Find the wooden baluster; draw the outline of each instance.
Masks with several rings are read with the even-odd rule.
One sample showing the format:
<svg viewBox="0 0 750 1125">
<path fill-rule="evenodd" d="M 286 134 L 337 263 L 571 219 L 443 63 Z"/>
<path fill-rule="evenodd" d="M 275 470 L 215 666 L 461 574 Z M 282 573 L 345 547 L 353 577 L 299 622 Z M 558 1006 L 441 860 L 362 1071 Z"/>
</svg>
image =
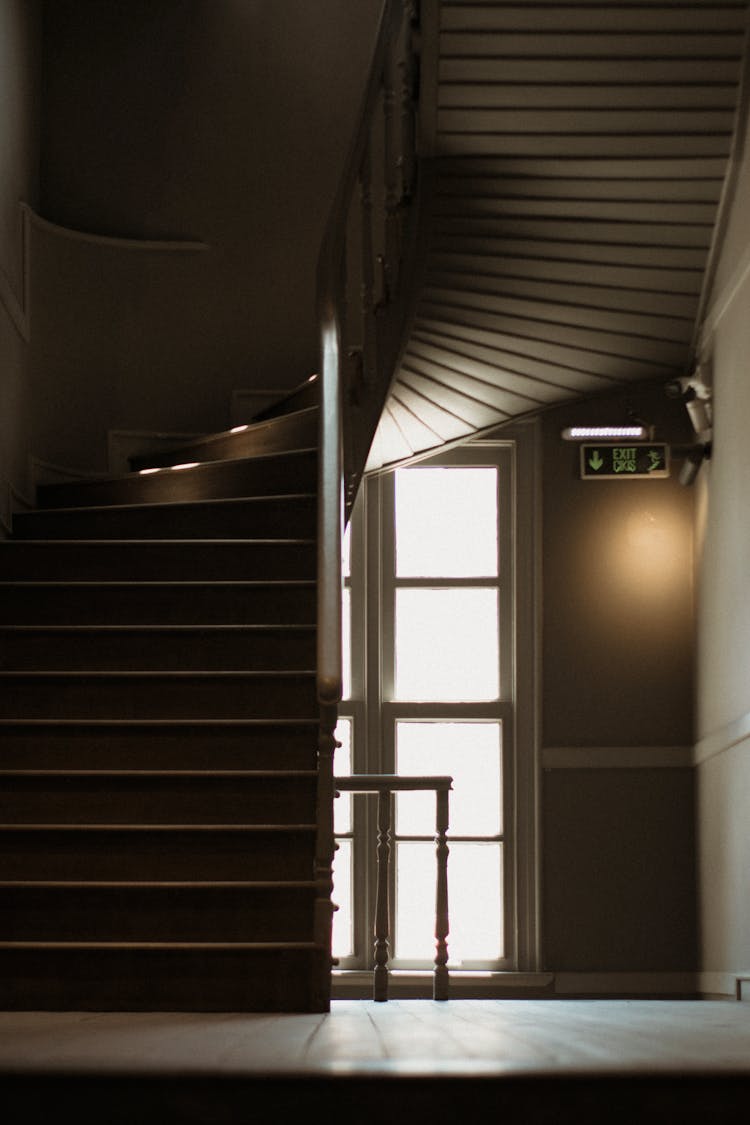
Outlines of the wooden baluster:
<svg viewBox="0 0 750 1125">
<path fill-rule="evenodd" d="M 314 876 L 316 887 L 314 930 L 316 944 L 330 953 L 332 937 L 332 918 L 336 908 L 332 902 L 333 882 L 332 870 L 335 847 L 333 817 L 334 783 L 334 750 L 341 744 L 335 740 L 334 734 L 337 718 L 337 708 L 333 705 L 322 704 L 318 748 L 317 844 L 314 865 Z"/>
<path fill-rule="evenodd" d="M 399 94 L 401 121 L 401 150 L 399 161 L 401 172 L 401 198 L 405 201 L 411 199 L 414 187 L 416 164 L 415 86 L 416 72 L 416 60 L 413 28 L 417 20 L 417 7 L 414 0 L 404 3 L 399 62 L 398 66 L 401 77 Z"/>
<path fill-rule="evenodd" d="M 373 233 L 371 171 L 371 150 L 368 142 L 360 169 L 361 228 L 361 287 L 362 347 L 363 380 L 365 386 L 374 382 L 376 375 L 376 339 L 375 330 Z"/>
<path fill-rule="evenodd" d="M 375 964 L 373 986 L 373 1001 L 386 1001 L 388 990 L 389 926 L 389 899 L 388 890 L 389 878 L 391 797 L 389 790 L 381 790 L 378 795 L 377 883 L 374 956 Z"/>
<path fill-rule="evenodd" d="M 449 921 L 447 867 L 449 850 L 446 839 L 449 822 L 449 790 L 441 789 L 436 792 L 436 848 L 437 870 L 436 901 L 436 921 L 435 925 L 436 951 L 433 988 L 433 1000 L 448 1000 L 449 977 L 447 967 L 448 956 L 447 937 L 449 933 Z"/>
<path fill-rule="evenodd" d="M 396 100 L 395 79 L 395 45 L 387 52 L 383 81 L 384 147 L 385 230 L 383 264 L 383 285 L 382 304 L 389 304 L 398 276 L 399 250 L 399 218 L 398 149 L 395 125 L 395 104 Z"/>
</svg>

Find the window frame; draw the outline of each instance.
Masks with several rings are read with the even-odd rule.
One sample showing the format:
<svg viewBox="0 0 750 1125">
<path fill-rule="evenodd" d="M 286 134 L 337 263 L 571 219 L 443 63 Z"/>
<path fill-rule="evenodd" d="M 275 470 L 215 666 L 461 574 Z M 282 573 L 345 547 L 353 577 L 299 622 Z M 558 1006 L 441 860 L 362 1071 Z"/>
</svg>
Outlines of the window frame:
<svg viewBox="0 0 750 1125">
<path fill-rule="evenodd" d="M 539 968 L 538 863 L 538 728 L 536 584 L 538 580 L 538 544 L 537 429 L 520 422 L 507 432 L 420 457 L 401 467 L 486 465 L 498 467 L 498 574 L 496 579 L 398 579 L 395 573 L 395 488 L 392 470 L 376 473 L 364 482 L 351 521 L 352 559 L 360 561 L 346 581 L 352 592 L 352 697 L 342 702 L 340 715 L 351 719 L 354 772 L 394 772 L 396 721 L 414 719 L 426 721 L 500 721 L 503 755 L 503 818 L 504 956 L 492 962 L 464 962 L 451 970 L 452 976 L 475 968 L 487 975 Z M 477 702 L 418 702 L 394 700 L 393 640 L 395 591 L 398 587 L 497 586 L 499 597 L 500 682 L 498 700 Z M 351 796 L 353 819 L 353 955 L 339 958 L 340 971 L 372 969 L 371 919 L 375 916 L 375 802 L 363 795 Z M 427 965 L 396 958 L 392 939 L 390 968 L 423 972 Z M 395 865 L 392 861 L 390 894 L 391 936 L 395 935 Z M 395 819 L 390 854 L 396 859 Z M 519 558 L 524 558 L 524 573 L 519 574 Z"/>
</svg>

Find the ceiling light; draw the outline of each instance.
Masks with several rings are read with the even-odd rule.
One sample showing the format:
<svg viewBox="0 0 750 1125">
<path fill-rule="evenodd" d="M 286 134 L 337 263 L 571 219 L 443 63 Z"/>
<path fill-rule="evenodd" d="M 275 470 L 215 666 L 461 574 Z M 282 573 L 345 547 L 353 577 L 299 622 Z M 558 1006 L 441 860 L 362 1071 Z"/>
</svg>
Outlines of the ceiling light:
<svg viewBox="0 0 750 1125">
<path fill-rule="evenodd" d="M 232 428 L 228 431 L 232 434 L 242 432 L 248 429 L 250 427 L 247 425 L 239 425 Z"/>
<path fill-rule="evenodd" d="M 187 469 L 195 467 L 199 465 L 199 462 L 189 462 L 171 466 L 172 470 L 175 471 Z"/>
<path fill-rule="evenodd" d="M 648 427 L 641 424 L 633 424 L 625 426 L 575 426 L 564 429 L 561 436 L 564 440 L 577 441 L 600 440 L 637 440 L 646 439 L 649 435 Z"/>
<path fill-rule="evenodd" d="M 145 468 L 139 471 L 139 475 L 147 475 L 155 473 L 160 471 L 160 467 L 153 467 L 149 468 Z"/>
</svg>

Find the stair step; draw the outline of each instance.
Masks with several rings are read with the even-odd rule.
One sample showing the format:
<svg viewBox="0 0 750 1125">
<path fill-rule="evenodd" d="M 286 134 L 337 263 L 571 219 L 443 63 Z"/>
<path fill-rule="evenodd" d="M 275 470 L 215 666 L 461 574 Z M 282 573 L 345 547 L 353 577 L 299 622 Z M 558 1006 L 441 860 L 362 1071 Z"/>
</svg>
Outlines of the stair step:
<svg viewBox="0 0 750 1125">
<path fill-rule="evenodd" d="M 155 467 L 170 466 L 192 462 L 214 462 L 223 460 L 255 457 L 262 454 L 281 452 L 291 452 L 316 446 L 318 441 L 318 406 L 311 406 L 279 417 L 250 424 L 190 442 L 176 449 L 162 450 L 150 455 L 141 455 L 131 458 L 131 466 L 134 471 Z"/>
<path fill-rule="evenodd" d="M 319 405 L 320 394 L 319 385 L 319 378 L 318 374 L 313 374 L 292 389 L 281 398 L 256 413 L 253 418 L 253 422 L 278 417 L 310 407 Z"/>
<path fill-rule="evenodd" d="M 317 712 L 315 672 L 249 672 L 0 672 L 0 715 L 5 718 L 108 718 L 112 719 L 183 718 L 251 718 L 258 717 L 313 718 Z"/>
<path fill-rule="evenodd" d="M 37 487 L 37 503 L 39 508 L 66 508 L 88 506 L 153 503 L 301 493 L 314 491 L 317 479 L 317 449 L 310 448 L 288 453 L 273 453 L 258 457 L 227 461 L 210 461 L 187 470 L 127 474 L 122 477 L 58 483 Z"/>
<path fill-rule="evenodd" d="M 0 580 L 151 581 L 221 581 L 271 578 L 276 579 L 312 579 L 316 573 L 316 547 L 314 539 L 186 540 L 87 540 L 61 540 L 13 541 L 0 544 Z"/>
<path fill-rule="evenodd" d="M 285 882 L 243 882 L 201 883 L 197 882 L 121 883 L 52 882 L 0 883 L 0 942 L 215 942 L 284 942 L 310 940 L 312 927 L 312 908 L 316 893 L 315 883 L 310 880 Z"/>
<path fill-rule="evenodd" d="M 317 780 L 316 771 L 154 771 L 6 770 L 0 770 L 0 822 L 8 824 L 40 823 L 93 824 L 186 824 L 190 822 L 245 825 L 262 823 L 293 824 L 315 819 Z"/>
<path fill-rule="evenodd" d="M 5 881 L 167 881 L 188 879 L 198 881 L 271 880 L 306 880 L 312 876 L 316 830 L 314 824 L 282 825 L 134 825 L 0 824 L 0 860 Z"/>
<path fill-rule="evenodd" d="M 48 509 L 20 513 L 14 517 L 14 539 L 108 539 L 141 538 L 160 539 L 312 538 L 316 535 L 317 507 L 315 493 L 290 494 L 205 501 Z"/>
<path fill-rule="evenodd" d="M 27 626 L 0 626 L 0 670 L 150 670 L 304 670 L 316 666 L 316 630 L 314 625 L 220 625 L 198 626 L 122 625 L 113 627 L 93 625 Z"/>
<path fill-rule="evenodd" d="M 285 719 L 132 721 L 80 720 L 0 720 L 4 768 L 50 768 L 87 769 L 107 768 L 156 769 L 197 769 L 208 766 L 218 769 L 248 768 L 259 769 L 288 768 L 315 769 L 318 732 L 318 719 L 296 720 Z"/>
<path fill-rule="evenodd" d="M 108 583 L 88 583 L 0 582 L 0 624 L 9 625 L 98 625 L 224 625 L 247 624 L 314 624 L 316 616 L 316 584 L 312 581 L 282 581 L 276 582 L 246 581 L 248 582 Z"/>
<path fill-rule="evenodd" d="M 258 943 L 47 943 L 0 943 L 0 1010 L 152 1011 L 200 1011 L 313 1012 L 327 1010 L 330 955 L 310 942 Z"/>
</svg>

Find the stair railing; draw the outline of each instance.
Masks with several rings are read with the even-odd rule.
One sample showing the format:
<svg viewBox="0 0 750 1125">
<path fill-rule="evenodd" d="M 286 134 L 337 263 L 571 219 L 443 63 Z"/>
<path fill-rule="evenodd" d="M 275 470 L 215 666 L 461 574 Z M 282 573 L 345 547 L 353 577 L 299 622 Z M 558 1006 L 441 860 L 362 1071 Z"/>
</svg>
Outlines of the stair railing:
<svg viewBox="0 0 750 1125">
<path fill-rule="evenodd" d="M 334 778 L 336 793 L 378 794 L 377 835 L 377 879 L 374 940 L 373 1000 L 380 1002 L 388 999 L 390 850 L 391 846 L 391 799 L 394 792 L 434 790 L 436 797 L 436 825 L 435 830 L 436 858 L 435 932 L 436 947 L 433 981 L 433 1000 L 448 1000 L 449 979 L 447 938 L 450 931 L 448 893 L 448 854 L 447 833 L 449 826 L 449 793 L 452 788 L 452 776 L 412 776 L 392 774 L 355 774 Z"/>
<path fill-rule="evenodd" d="M 416 112 L 418 69 L 418 0 L 384 0 L 371 67 L 349 153 L 324 234 L 318 263 L 317 302 L 321 347 L 318 521 L 317 686 L 321 717 L 318 757 L 319 791 L 315 877 L 317 885 L 316 943 L 330 951 L 332 911 L 333 811 L 333 762 L 337 708 L 342 693 L 341 552 L 343 531 L 395 369 L 407 319 L 416 233 Z M 351 289 L 359 290 L 358 310 L 352 312 Z M 376 171 L 383 191 L 374 190 Z"/>
</svg>

